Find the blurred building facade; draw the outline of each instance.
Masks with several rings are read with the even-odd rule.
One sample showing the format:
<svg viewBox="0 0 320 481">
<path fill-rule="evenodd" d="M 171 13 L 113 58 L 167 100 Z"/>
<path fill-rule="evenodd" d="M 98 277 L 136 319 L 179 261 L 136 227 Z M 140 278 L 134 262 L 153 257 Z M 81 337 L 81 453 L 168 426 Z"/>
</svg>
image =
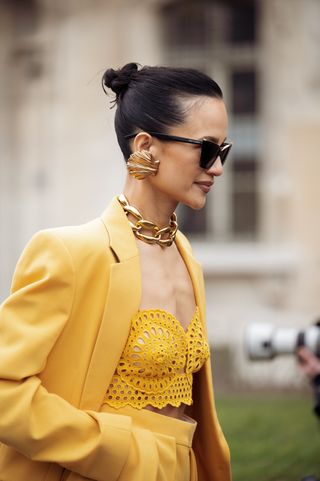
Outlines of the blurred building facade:
<svg viewBox="0 0 320 481">
<path fill-rule="evenodd" d="M 320 316 L 320 224 L 318 220 L 318 180 L 320 176 L 320 62 L 318 51 L 320 40 L 320 4 L 318 0 L 250 0 L 245 1 L 109 0 L 0 0 L 0 61 L 1 69 L 0 110 L 1 141 L 0 178 L 0 253 L 1 259 L 0 300 L 7 296 L 14 266 L 23 247 L 34 232 L 45 227 L 84 222 L 98 215 L 113 196 L 121 191 L 126 169 L 113 130 L 113 111 L 100 86 L 100 80 L 105 67 L 119 67 L 132 60 L 144 65 L 164 64 L 195 67 L 208 72 L 222 87 L 230 114 L 230 138 L 235 143 L 231 159 L 208 199 L 206 209 L 195 214 L 182 208 L 179 213 L 182 229 L 190 235 L 196 255 L 203 264 L 207 288 L 207 311 L 209 335 L 217 353 L 221 353 L 218 377 L 239 385 L 261 384 L 290 385 L 297 382 L 293 359 L 279 359 L 270 364 L 251 364 L 246 361 L 243 351 L 244 328 L 251 322 L 267 321 L 279 325 L 306 326 Z"/>
</svg>

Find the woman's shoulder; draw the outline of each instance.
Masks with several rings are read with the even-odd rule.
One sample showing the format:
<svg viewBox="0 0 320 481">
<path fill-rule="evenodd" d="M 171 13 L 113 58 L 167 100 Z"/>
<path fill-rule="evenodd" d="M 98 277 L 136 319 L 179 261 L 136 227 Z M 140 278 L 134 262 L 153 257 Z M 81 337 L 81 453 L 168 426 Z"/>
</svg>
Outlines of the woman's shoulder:
<svg viewBox="0 0 320 481">
<path fill-rule="evenodd" d="M 87 247 L 90 248 L 94 245 L 97 248 L 100 244 L 104 249 L 109 242 L 108 233 L 100 217 L 98 217 L 88 222 L 80 225 L 64 226 L 42 230 L 37 234 L 47 235 L 45 236 L 59 238 L 65 245 L 72 249 L 79 247 L 83 248 Z"/>
<path fill-rule="evenodd" d="M 35 233 L 26 246 L 20 258 L 28 258 L 37 257 L 46 252 L 49 257 L 54 257 L 56 262 L 71 262 L 76 269 L 80 269 L 85 265 L 93 265 L 106 262 L 108 258 L 113 259 L 112 254 L 109 248 L 110 246 L 108 233 L 100 217 L 84 224 L 72 226 L 66 226 L 44 229 Z"/>
<path fill-rule="evenodd" d="M 42 229 L 35 233 L 31 240 L 36 239 L 57 239 L 68 247 L 71 248 L 78 246 L 89 246 L 93 244 L 106 244 L 108 241 L 108 235 L 101 219 L 98 217 L 84 224 L 74 225 L 69 225 Z"/>
</svg>

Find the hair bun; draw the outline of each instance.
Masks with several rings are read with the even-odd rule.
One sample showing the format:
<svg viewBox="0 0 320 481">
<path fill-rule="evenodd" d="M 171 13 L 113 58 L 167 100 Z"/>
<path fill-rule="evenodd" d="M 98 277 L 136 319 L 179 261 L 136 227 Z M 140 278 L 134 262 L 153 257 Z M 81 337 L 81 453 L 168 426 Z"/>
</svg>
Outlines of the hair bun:
<svg viewBox="0 0 320 481">
<path fill-rule="evenodd" d="M 111 68 L 106 70 L 102 78 L 102 85 L 105 92 L 106 92 L 106 88 L 110 88 L 116 95 L 117 100 L 120 95 L 126 91 L 131 81 L 134 77 L 138 70 L 138 65 L 135 63 L 129 63 L 125 65 L 120 69 L 116 70 Z"/>
</svg>

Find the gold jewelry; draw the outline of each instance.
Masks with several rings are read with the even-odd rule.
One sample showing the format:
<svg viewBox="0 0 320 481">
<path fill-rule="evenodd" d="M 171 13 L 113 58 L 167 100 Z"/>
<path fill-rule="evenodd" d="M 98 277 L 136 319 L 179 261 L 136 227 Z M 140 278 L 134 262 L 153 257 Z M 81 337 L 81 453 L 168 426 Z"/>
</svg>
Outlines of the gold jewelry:
<svg viewBox="0 0 320 481">
<path fill-rule="evenodd" d="M 140 180 L 144 179 L 150 175 L 156 175 L 158 171 L 160 162 L 159 160 L 155 160 L 153 156 L 150 152 L 146 150 L 138 151 L 131 154 L 127 162 L 127 167 L 129 174 Z"/>
<path fill-rule="evenodd" d="M 133 231 L 135 236 L 139 239 L 147 243 L 152 244 L 157 244 L 161 246 L 171 246 L 175 239 L 176 234 L 178 229 L 177 218 L 175 213 L 171 214 L 169 225 L 161 229 L 154 223 L 150 221 L 145 220 L 140 213 L 136 208 L 130 205 L 127 199 L 124 194 L 120 194 L 117 198 L 124 210 L 127 216 L 132 215 L 137 221 L 135 224 L 129 220 L 130 225 Z M 150 231 L 152 235 L 147 235 L 142 232 L 143 230 Z"/>
</svg>

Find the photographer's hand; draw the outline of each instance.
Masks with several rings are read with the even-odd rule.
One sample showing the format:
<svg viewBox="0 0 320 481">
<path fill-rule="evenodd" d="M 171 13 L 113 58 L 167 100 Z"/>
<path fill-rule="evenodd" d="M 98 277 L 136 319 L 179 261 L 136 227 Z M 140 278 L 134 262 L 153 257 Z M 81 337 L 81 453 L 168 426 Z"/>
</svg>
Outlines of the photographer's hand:
<svg viewBox="0 0 320 481">
<path fill-rule="evenodd" d="M 313 386 L 315 399 L 314 412 L 316 415 L 320 417 L 320 359 L 314 355 L 311 351 L 304 347 L 300 347 L 297 352 L 297 356 L 300 364 L 300 368 L 305 375 L 308 376 Z"/>
<path fill-rule="evenodd" d="M 314 355 L 311 351 L 304 347 L 300 347 L 297 352 L 297 355 L 300 366 L 301 371 L 306 375 L 312 380 L 318 375 L 320 374 L 320 359 Z"/>
</svg>

